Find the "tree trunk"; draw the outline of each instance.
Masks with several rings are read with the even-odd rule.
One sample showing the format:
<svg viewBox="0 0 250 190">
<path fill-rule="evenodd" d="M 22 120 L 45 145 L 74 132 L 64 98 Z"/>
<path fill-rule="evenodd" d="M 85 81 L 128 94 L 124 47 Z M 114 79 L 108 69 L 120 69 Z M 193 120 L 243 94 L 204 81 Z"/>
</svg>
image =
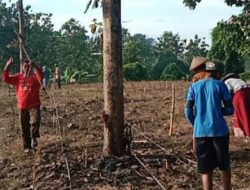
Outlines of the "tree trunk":
<svg viewBox="0 0 250 190">
<path fill-rule="evenodd" d="M 122 47 L 121 24 L 121 0 L 103 0 L 103 9 L 104 25 L 103 36 L 104 40 L 103 49 L 103 62 L 104 76 L 103 80 L 104 100 L 104 137 L 103 154 L 105 158 L 112 155 L 117 156 L 121 156 L 125 154 L 125 142 L 123 134 L 124 128 L 124 114 L 123 91 L 123 82 L 122 59 Z"/>
<path fill-rule="evenodd" d="M 18 4 L 19 16 L 19 37 L 18 35 L 19 43 L 19 51 L 20 67 L 20 73 L 22 69 L 22 68 L 21 64 L 24 59 L 24 54 L 23 47 L 25 47 L 25 40 L 24 35 L 25 37 L 24 30 L 24 23 L 23 6 L 23 0 L 18 0 Z"/>
</svg>

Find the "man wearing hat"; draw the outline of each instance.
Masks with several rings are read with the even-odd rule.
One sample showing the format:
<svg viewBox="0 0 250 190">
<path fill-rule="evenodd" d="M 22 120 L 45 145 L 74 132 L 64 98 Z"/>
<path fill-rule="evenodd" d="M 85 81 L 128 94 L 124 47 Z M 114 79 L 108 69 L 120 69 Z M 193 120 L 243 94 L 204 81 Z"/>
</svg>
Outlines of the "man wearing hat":
<svg viewBox="0 0 250 190">
<path fill-rule="evenodd" d="M 205 67 L 205 62 L 209 61 L 208 60 L 207 58 L 200 56 L 195 56 L 197 57 L 193 57 L 193 59 L 191 63 L 190 68 L 189 70 L 195 73 L 195 74 L 192 79 L 192 82 L 197 82 L 199 80 L 204 78 L 206 74 Z"/>
<path fill-rule="evenodd" d="M 241 136 L 250 137 L 250 87 L 244 80 L 240 79 L 239 75 L 238 75 L 234 73 L 230 73 L 226 75 L 222 78 L 229 90 L 233 95 L 233 103 L 235 111 L 234 113 L 233 120 L 234 132 L 235 136 Z"/>
<path fill-rule="evenodd" d="M 231 171 L 230 166 L 229 143 L 229 132 L 227 124 L 223 116 L 226 115 L 232 115 L 234 110 L 233 108 L 231 96 L 226 86 L 219 78 L 218 74 L 220 69 L 217 63 L 210 61 L 205 61 L 205 68 L 206 74 L 203 80 L 200 80 L 194 83 L 189 87 L 185 111 L 185 115 L 194 128 L 194 135 L 196 143 L 196 149 L 197 165 L 199 173 L 201 173 L 203 186 L 204 189 L 213 189 L 213 171 L 217 166 L 222 171 L 223 177 L 223 185 L 224 189 L 231 189 Z"/>
</svg>

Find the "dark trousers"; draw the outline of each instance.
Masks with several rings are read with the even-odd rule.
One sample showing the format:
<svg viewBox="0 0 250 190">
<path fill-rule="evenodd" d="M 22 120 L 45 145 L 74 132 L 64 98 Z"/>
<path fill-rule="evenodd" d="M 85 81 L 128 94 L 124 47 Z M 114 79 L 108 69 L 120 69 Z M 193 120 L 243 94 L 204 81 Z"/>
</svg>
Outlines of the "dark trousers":
<svg viewBox="0 0 250 190">
<path fill-rule="evenodd" d="M 20 112 L 19 116 L 21 126 L 22 134 L 23 145 L 24 149 L 31 148 L 31 138 L 36 138 L 40 137 L 40 133 L 39 132 L 41 116 L 40 115 L 40 106 L 37 107 L 29 109 L 21 109 Z"/>
<path fill-rule="evenodd" d="M 59 77 L 57 80 L 56 78 L 56 82 L 59 90 L 60 88 L 61 90 L 61 79 Z"/>
</svg>

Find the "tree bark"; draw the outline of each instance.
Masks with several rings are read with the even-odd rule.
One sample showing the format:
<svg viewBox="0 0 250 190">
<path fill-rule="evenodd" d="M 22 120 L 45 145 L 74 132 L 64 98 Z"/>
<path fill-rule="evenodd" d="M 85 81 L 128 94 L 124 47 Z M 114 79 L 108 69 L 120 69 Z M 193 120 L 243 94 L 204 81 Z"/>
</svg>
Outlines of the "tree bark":
<svg viewBox="0 0 250 190">
<path fill-rule="evenodd" d="M 18 4 L 19 16 L 19 32 L 18 36 L 19 44 L 19 51 L 20 67 L 20 72 L 22 71 L 22 67 L 21 64 L 24 59 L 24 54 L 23 47 L 25 47 L 25 40 L 24 35 L 25 37 L 24 28 L 24 22 L 23 5 L 23 0 L 18 0 Z"/>
<path fill-rule="evenodd" d="M 103 11 L 104 25 L 103 36 L 104 40 L 103 47 L 103 66 L 104 74 L 103 78 L 104 104 L 104 135 L 103 156 L 106 157 L 114 155 L 115 156 L 121 156 L 125 154 L 125 142 L 123 133 L 124 131 L 124 113 L 123 90 L 123 81 L 122 58 L 122 50 L 121 9 L 121 0 L 103 0 Z"/>
</svg>

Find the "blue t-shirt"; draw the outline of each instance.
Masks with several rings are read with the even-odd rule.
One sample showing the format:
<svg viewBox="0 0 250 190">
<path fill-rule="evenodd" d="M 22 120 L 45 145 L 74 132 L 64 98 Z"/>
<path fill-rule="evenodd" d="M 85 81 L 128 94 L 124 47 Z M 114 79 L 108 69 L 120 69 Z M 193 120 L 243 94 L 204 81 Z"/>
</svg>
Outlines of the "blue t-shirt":
<svg viewBox="0 0 250 190">
<path fill-rule="evenodd" d="M 231 96 L 226 86 L 222 81 L 210 78 L 209 79 L 201 80 L 192 84 L 189 88 L 187 96 L 187 101 L 195 103 L 192 107 L 185 107 L 185 114 L 188 120 L 193 124 L 194 128 L 194 137 L 208 137 L 223 136 L 228 134 L 229 132 L 227 124 L 222 114 L 229 115 L 233 113 L 233 106 L 225 109 L 223 107 L 222 101 L 226 101 L 231 100 Z"/>
</svg>

